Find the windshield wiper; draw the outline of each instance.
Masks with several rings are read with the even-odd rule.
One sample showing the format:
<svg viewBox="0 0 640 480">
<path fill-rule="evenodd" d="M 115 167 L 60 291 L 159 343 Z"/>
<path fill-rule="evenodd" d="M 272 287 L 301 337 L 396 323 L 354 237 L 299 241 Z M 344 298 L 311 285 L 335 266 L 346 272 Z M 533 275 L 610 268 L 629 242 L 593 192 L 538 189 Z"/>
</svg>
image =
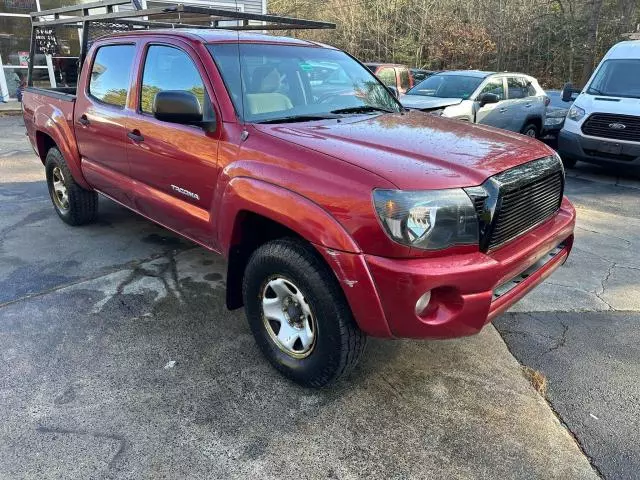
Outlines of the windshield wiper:
<svg viewBox="0 0 640 480">
<path fill-rule="evenodd" d="M 264 124 L 289 123 L 298 122 L 311 121 L 331 119 L 338 119 L 341 117 L 339 115 L 319 114 L 316 115 L 309 114 L 305 115 L 294 115 L 264 120 L 255 123 Z"/>
<path fill-rule="evenodd" d="M 388 109 L 381 107 L 366 105 L 351 107 L 333 110 L 332 109 L 331 113 L 336 114 L 362 113 L 376 112 L 377 111 L 388 113 L 398 113 L 398 112 Z"/>
</svg>

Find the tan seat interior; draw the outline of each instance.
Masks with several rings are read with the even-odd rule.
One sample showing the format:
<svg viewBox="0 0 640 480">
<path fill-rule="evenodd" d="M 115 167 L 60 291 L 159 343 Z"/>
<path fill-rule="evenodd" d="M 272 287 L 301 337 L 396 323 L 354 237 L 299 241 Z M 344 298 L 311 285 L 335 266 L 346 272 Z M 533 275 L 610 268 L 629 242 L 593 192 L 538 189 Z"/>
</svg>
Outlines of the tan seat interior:
<svg viewBox="0 0 640 480">
<path fill-rule="evenodd" d="M 272 66 L 264 65 L 256 68 L 252 76 L 251 87 L 252 93 L 246 94 L 247 105 L 249 112 L 253 115 L 268 113 L 287 110 L 293 108 L 291 100 L 285 95 L 276 91 L 280 86 L 280 73 Z"/>
</svg>

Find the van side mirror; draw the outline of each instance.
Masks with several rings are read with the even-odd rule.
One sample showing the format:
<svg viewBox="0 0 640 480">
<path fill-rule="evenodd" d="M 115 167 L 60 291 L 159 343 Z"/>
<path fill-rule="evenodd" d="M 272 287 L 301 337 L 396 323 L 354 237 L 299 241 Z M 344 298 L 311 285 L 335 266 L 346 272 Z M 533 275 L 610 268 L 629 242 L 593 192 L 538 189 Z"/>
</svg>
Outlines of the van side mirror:
<svg viewBox="0 0 640 480">
<path fill-rule="evenodd" d="M 488 104 L 499 103 L 500 99 L 498 95 L 493 93 L 484 93 L 479 96 L 477 100 L 479 103 L 480 107 L 482 107 Z"/>
<path fill-rule="evenodd" d="M 197 125 L 203 127 L 206 131 L 211 131 L 215 129 L 215 121 L 203 121 L 203 117 L 202 108 L 198 99 L 192 92 L 181 90 L 167 90 L 156 93 L 153 104 L 153 113 L 155 118 L 159 120 L 173 123 Z"/>
<path fill-rule="evenodd" d="M 571 83 L 567 82 L 569 83 L 565 83 L 563 87 L 561 92 L 562 94 L 562 101 L 565 102 L 571 102 L 573 93 L 576 91 Z"/>
</svg>

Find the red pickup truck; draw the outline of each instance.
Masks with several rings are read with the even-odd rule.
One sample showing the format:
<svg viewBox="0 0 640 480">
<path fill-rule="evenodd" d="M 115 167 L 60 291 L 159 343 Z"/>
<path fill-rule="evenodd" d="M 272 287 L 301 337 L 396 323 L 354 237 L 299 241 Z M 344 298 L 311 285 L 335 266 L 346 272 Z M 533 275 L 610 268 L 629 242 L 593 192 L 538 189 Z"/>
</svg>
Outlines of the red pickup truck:
<svg viewBox="0 0 640 480">
<path fill-rule="evenodd" d="M 54 209 L 70 225 L 86 224 L 96 218 L 99 193 L 227 258 L 227 307 L 243 307 L 255 339 L 269 361 L 287 377 L 307 386 L 323 386 L 353 368 L 363 350 L 367 336 L 394 338 L 449 338 L 475 334 L 564 263 L 572 247 L 575 211 L 563 194 L 564 172 L 559 157 L 541 142 L 513 133 L 404 110 L 393 95 L 367 68 L 340 50 L 309 41 L 230 31 L 177 29 L 113 34 L 95 41 L 87 53 L 76 89 L 25 89 L 24 118 L 31 144 L 43 163 Z M 309 79 L 318 65 L 336 70 L 329 84 Z"/>
</svg>

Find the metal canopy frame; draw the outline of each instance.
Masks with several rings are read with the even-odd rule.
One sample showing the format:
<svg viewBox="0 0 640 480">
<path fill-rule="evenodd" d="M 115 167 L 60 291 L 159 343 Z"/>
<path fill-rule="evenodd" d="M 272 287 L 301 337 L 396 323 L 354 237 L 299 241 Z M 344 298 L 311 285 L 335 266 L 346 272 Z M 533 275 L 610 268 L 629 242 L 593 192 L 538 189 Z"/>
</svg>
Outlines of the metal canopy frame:
<svg viewBox="0 0 640 480">
<path fill-rule="evenodd" d="M 90 22 L 110 22 L 126 25 L 131 29 L 174 28 L 216 29 L 237 30 L 289 30 L 312 29 L 335 29 L 336 25 L 332 23 L 276 15 L 248 13 L 222 9 L 176 3 L 161 7 L 142 9 L 138 0 L 101 0 L 98 1 L 30 13 L 32 23 L 31 34 L 30 57 L 28 72 L 28 86 L 32 86 L 33 61 L 36 51 L 35 33 L 38 28 L 46 27 L 65 26 L 82 28 L 82 35 L 79 64 L 82 65 L 88 49 Z M 122 5 L 133 6 L 134 10 L 114 11 L 114 7 Z M 220 21 L 237 21 L 239 25 L 229 26 L 221 26 Z M 104 9 L 106 13 L 91 14 L 89 10 Z M 249 21 L 262 22 L 262 24 L 250 24 Z M 189 14 L 188 18 L 182 18 L 183 14 Z M 175 19 L 165 17 L 175 15 Z M 159 16 L 163 16 L 157 20 L 152 19 Z"/>
</svg>

